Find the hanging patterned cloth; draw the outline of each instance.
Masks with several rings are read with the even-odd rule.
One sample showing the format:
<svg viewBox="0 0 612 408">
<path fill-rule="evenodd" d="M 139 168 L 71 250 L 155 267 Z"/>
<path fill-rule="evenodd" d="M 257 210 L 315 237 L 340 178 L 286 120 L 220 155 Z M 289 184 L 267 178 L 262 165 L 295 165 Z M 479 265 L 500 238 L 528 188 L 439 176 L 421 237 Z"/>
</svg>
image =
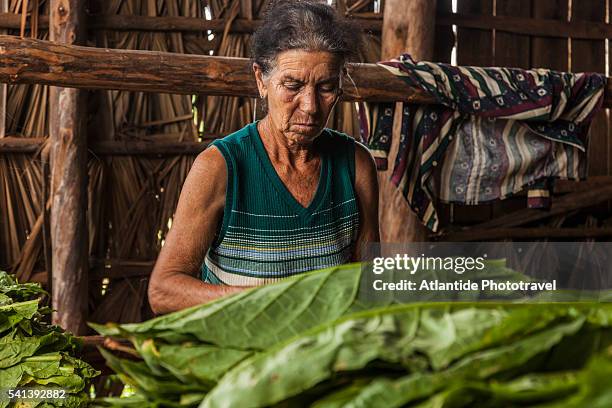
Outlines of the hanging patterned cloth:
<svg viewBox="0 0 612 408">
<path fill-rule="evenodd" d="M 550 182 L 554 178 L 579 180 L 586 178 L 589 123 L 602 105 L 606 77 L 592 73 L 562 73 L 544 69 L 526 70 L 521 69 L 464 67 L 426 62 L 416 63 L 406 54 L 396 59 L 379 64 L 402 78 L 410 88 L 419 87 L 438 102 L 431 105 L 403 104 L 401 115 L 400 146 L 394 162 L 392 181 L 400 189 L 412 208 L 424 224 L 433 231 L 438 231 L 439 221 L 435 207 L 437 201 L 475 205 L 507 197 L 529 187 L 528 202 L 530 207 L 544 207 L 548 202 Z M 367 141 L 380 169 L 386 169 L 391 141 L 395 104 L 360 104 L 361 137 Z"/>
</svg>

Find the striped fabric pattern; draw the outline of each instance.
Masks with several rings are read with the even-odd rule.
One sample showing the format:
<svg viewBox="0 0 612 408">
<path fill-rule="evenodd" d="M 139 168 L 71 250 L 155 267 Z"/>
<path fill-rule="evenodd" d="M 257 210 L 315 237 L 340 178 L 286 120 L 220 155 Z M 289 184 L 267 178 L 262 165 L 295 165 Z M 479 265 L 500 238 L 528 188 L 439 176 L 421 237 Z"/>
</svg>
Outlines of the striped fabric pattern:
<svg viewBox="0 0 612 408">
<path fill-rule="evenodd" d="M 354 141 L 348 136 L 326 129 L 315 143 L 322 159 L 319 185 L 312 201 L 307 208 L 298 203 L 282 182 L 269 159 L 257 131 L 256 124 L 250 124 L 241 130 L 214 143 L 224 156 L 228 167 L 228 185 L 223 222 L 215 241 L 209 250 L 202 266 L 202 279 L 210 283 L 243 286 L 255 286 L 270 283 L 289 276 L 313 270 L 348 263 L 351 259 L 358 231 L 359 215 L 354 189 Z"/>
<path fill-rule="evenodd" d="M 399 58 L 379 64 L 403 79 L 409 87 L 419 87 L 440 103 L 432 105 L 403 104 L 399 150 L 394 162 L 392 181 L 399 188 L 423 223 L 434 232 L 439 229 L 439 220 L 434 206 L 437 201 L 472 205 L 509 197 L 525 188 L 540 189 L 551 178 L 582 179 L 586 178 L 588 133 L 591 120 L 603 103 L 605 76 L 591 73 L 570 74 L 541 69 L 529 70 L 501 68 L 460 67 L 426 62 L 415 63 L 407 54 Z M 371 104 L 360 110 L 361 123 L 369 126 L 362 131 L 381 168 L 385 168 L 391 142 L 395 104 Z M 546 194 L 532 194 L 529 206 L 534 207 L 548 204 Z"/>
</svg>

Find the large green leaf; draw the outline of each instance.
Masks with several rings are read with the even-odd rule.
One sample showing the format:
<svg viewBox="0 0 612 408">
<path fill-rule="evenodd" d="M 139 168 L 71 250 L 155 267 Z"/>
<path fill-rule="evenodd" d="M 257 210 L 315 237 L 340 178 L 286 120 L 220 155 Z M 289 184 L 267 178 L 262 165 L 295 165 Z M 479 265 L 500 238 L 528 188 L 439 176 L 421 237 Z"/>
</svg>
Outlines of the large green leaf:
<svg viewBox="0 0 612 408">
<path fill-rule="evenodd" d="M 415 352 L 432 356 L 451 349 L 455 343 L 460 349 L 450 354 L 457 358 L 475 348 L 461 345 L 482 343 L 481 338 L 487 339 L 489 332 L 495 332 L 499 326 L 503 326 L 503 317 L 513 315 L 499 307 L 494 308 L 468 309 L 461 307 L 454 311 L 446 305 L 429 305 L 425 307 L 410 305 L 372 311 L 344 318 L 337 322 L 321 327 L 286 344 L 250 358 L 232 369 L 207 396 L 200 407 L 207 408 L 222 406 L 266 406 L 298 394 L 339 373 L 363 369 L 374 360 L 406 365 L 406 369 L 410 370 L 409 359 Z M 524 364 L 539 353 L 547 351 L 565 337 L 574 334 L 583 327 L 589 309 L 581 312 L 570 307 L 568 313 L 557 313 L 565 318 L 547 328 L 517 339 L 513 342 L 466 355 L 442 375 L 443 379 L 430 378 L 429 383 L 442 384 L 455 376 L 469 376 L 475 378 L 485 378 Z M 384 387 L 379 387 L 375 397 L 369 396 L 377 386 L 366 387 L 369 404 L 382 400 L 385 406 L 401 406 L 406 400 L 407 391 L 415 389 L 414 381 L 422 382 L 421 372 L 393 382 L 398 395 Z M 453 342 L 439 341 L 449 333 L 432 328 L 454 327 L 449 321 L 468 323 L 466 319 L 470 314 L 481 328 L 452 332 Z M 509 327 L 516 331 L 517 319 L 509 319 Z M 523 305 L 523 308 L 539 309 L 536 305 Z M 486 324 L 488 314 L 492 322 Z M 545 311 L 551 306 L 542 305 Z M 527 320 L 524 325 L 531 325 L 531 321 Z M 531 333 L 525 327 L 522 332 Z M 433 369 L 440 368 L 432 364 Z"/>
<path fill-rule="evenodd" d="M 74 337 L 60 328 L 44 322 L 51 310 L 46 307 L 40 308 L 38 297 L 46 293 L 37 283 L 18 283 L 12 275 L 0 271 L 0 388 L 27 387 L 59 387 L 69 392 L 66 399 L 51 401 L 17 401 L 10 406 L 37 407 L 62 407 L 73 408 L 85 406 L 89 398 L 85 390 L 90 379 L 100 373 L 86 363 L 69 355 L 75 353 L 79 347 L 79 341 Z M 5 400 L 0 400 L 0 408 L 9 407 L 9 402 Z"/>
<path fill-rule="evenodd" d="M 298 277 L 249 291 L 202 306 L 198 306 L 167 316 L 163 316 L 141 324 L 100 326 L 92 325 L 101 334 L 114 336 L 146 333 L 149 337 L 168 340 L 179 334 L 189 335 L 202 342 L 213 344 L 226 348 L 253 350 L 264 350 L 277 343 L 300 333 L 323 322 L 331 321 L 343 315 L 352 304 L 356 295 L 361 273 L 360 264 L 351 264 L 302 275 Z"/>
<path fill-rule="evenodd" d="M 38 312 L 38 300 L 26 301 L 0 306 L 0 333 L 13 328 L 15 326 L 24 320 L 31 319 Z"/>
<path fill-rule="evenodd" d="M 12 275 L 0 270 L 0 294 L 9 298 L 14 302 L 20 302 L 28 300 L 36 299 L 48 293 L 42 289 L 40 285 L 36 283 L 19 283 L 13 274 Z M 1 299 L 7 300 L 3 296 Z"/>
</svg>

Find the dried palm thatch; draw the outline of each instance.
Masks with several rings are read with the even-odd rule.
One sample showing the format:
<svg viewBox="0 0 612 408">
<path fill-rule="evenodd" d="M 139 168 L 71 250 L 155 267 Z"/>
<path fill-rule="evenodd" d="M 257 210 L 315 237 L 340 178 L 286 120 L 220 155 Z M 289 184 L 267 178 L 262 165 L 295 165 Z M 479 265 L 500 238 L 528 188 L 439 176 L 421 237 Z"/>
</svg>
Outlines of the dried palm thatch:
<svg viewBox="0 0 612 408">
<path fill-rule="evenodd" d="M 0 266 L 14 271 L 20 280 L 31 280 L 34 276 L 34 271 L 47 270 L 43 257 L 43 224 L 44 214 L 43 210 L 45 182 L 43 175 L 46 158 L 45 151 L 41 151 L 33 155 L 25 154 L 8 154 L 0 156 Z M 7 87 L 5 118 L 4 116 L 5 134 L 0 136 L 31 137 L 37 138 L 44 137 L 47 133 L 47 115 L 48 87 L 37 85 L 13 85 Z M 7 34 L 31 36 L 41 39 L 47 39 L 48 34 L 37 29 L 37 15 L 48 12 L 48 5 L 45 0 L 39 1 L 14 0 L 8 2 L 8 12 L 16 14 L 26 11 L 30 14 L 32 22 L 32 30 L 9 31 Z"/>
<path fill-rule="evenodd" d="M 90 252 L 92 258 L 99 261 L 93 265 L 90 291 L 91 321 L 105 321 L 111 316 L 116 320 L 127 322 L 141 320 L 146 312 L 146 280 L 151 267 L 143 268 L 140 273 L 129 277 L 122 277 L 122 268 L 110 265 L 122 265 L 126 262 L 147 262 L 155 259 L 170 224 L 182 184 L 193 161 L 189 156 L 156 158 L 146 157 L 116 156 L 94 157 L 89 164 L 90 183 L 89 188 L 90 207 L 89 218 Z M 98 116 L 89 133 L 90 138 L 113 140 L 147 140 L 198 141 L 200 137 L 194 122 L 191 96 L 117 91 L 95 93 Z M 96 45 L 103 47 L 184 53 L 186 48 L 183 36 L 178 33 L 110 32 L 97 32 Z M 114 0 L 104 5 L 104 13 L 155 16 L 183 16 L 204 18 L 200 2 L 192 0 L 153 1 L 149 0 Z M 192 44 L 202 42 L 200 47 L 206 51 L 208 41 L 204 35 L 197 36 L 191 35 L 189 40 Z"/>
<path fill-rule="evenodd" d="M 89 160 L 88 215 L 90 266 L 90 316 L 93 321 L 115 320 L 122 322 L 138 321 L 147 317 L 146 280 L 169 227 L 182 184 L 194 160 L 192 156 L 98 156 L 91 152 Z M 93 140 L 127 140 L 206 141 L 235 131 L 253 119 L 254 101 L 248 98 L 195 96 L 116 91 L 97 91 L 89 93 L 88 139 Z M 236 18 L 259 19 L 270 0 L 125 0 L 93 1 L 88 4 L 91 13 L 155 16 L 181 16 L 201 18 L 226 18 L 229 24 L 223 32 L 193 33 L 125 32 L 103 31 L 90 32 L 89 43 L 101 47 L 244 57 L 249 55 L 250 35 L 231 33 L 229 23 Z M 44 240 L 48 225 L 43 203 L 47 202 L 48 156 L 46 148 L 35 154 L 0 154 L 0 266 L 13 268 L 21 279 L 44 278 L 49 265 L 49 242 Z M 6 119 L 7 136 L 43 138 L 48 134 L 48 87 L 35 85 L 9 86 Z M 22 34 L 47 40 L 47 32 L 37 28 L 38 15 L 48 15 L 48 0 L 11 0 L 9 11 L 18 14 L 27 9 L 28 28 Z M 354 135 L 358 134 L 354 105 L 346 103 L 338 106 L 328 125 Z M 339 0 L 333 4 L 348 16 L 373 14 L 373 0 Z M 380 53 L 379 39 L 370 36 L 361 61 L 377 61 Z M 9 34 L 20 35 L 19 29 Z"/>
<path fill-rule="evenodd" d="M 92 320 L 103 321 L 110 317 L 121 322 L 136 321 L 143 319 L 147 275 L 169 227 L 181 186 L 193 161 L 191 156 L 164 157 L 98 156 L 92 153 L 89 162 L 89 203 L 88 214 L 91 266 L 90 308 Z M 90 112 L 88 138 L 99 140 L 142 140 L 205 141 L 237 130 L 253 119 L 254 101 L 249 98 L 193 96 L 115 91 L 89 93 Z M 29 280 L 36 276 L 44 282 L 50 255 L 44 237 L 48 224 L 44 203 L 48 201 L 46 186 L 48 168 L 46 148 L 35 154 L 3 154 L 0 158 L 0 265 L 16 271 L 20 279 Z M 218 33 L 158 33 L 97 31 L 90 36 L 90 42 L 102 47 L 248 57 L 250 35 L 232 33 L 227 29 Z M 226 18 L 229 22 L 236 18 L 259 18 L 269 0 L 213 0 L 206 2 L 195 0 L 113 0 L 108 2 L 90 1 L 90 11 L 95 13 L 155 16 L 182 16 L 202 18 Z M 6 116 L 6 134 L 10 136 L 44 138 L 48 133 L 48 87 L 36 85 L 9 86 Z M 10 0 L 9 11 L 23 16 L 23 29 L 9 33 L 47 39 L 48 33 L 37 28 L 38 16 L 49 13 L 47 0 Z M 334 113 L 329 125 L 357 135 L 353 104 L 342 104 Z M 372 1 L 349 1 L 338 1 L 337 7 L 348 15 L 373 12 Z M 363 61 L 376 61 L 379 54 L 379 40 L 370 36 L 370 46 L 364 50 Z M 125 276 L 125 265 L 134 262 L 149 265 Z"/>
<path fill-rule="evenodd" d="M 92 256 L 112 264 L 139 261 L 153 261 L 166 234 L 181 186 L 192 162 L 192 158 L 180 157 L 161 159 L 126 157 L 94 158 L 90 164 L 90 231 Z M 235 131 L 253 119 L 254 101 L 248 98 L 197 96 L 194 101 L 185 96 L 112 91 L 100 93 L 99 105 L 107 110 L 99 118 L 109 117 L 113 127 L 95 126 L 102 134 L 90 133 L 90 137 L 113 139 L 158 139 L 183 141 L 206 140 Z M 233 34 L 226 28 L 223 33 L 204 33 L 197 35 L 150 33 L 123 33 L 105 32 L 97 34 L 97 45 L 105 47 L 193 53 L 241 57 L 248 57 L 250 34 Z M 122 14 L 185 16 L 204 18 L 223 18 L 230 22 L 237 18 L 257 19 L 269 1 L 212 0 L 206 3 L 194 1 L 130 1 L 114 0 L 104 11 Z M 120 271 L 105 275 L 105 269 L 98 269 L 92 282 L 92 320 L 104 321 L 110 315 L 117 321 L 137 321 L 143 317 L 146 286 L 141 284 L 149 271 L 143 267 L 142 276 L 116 279 Z M 355 117 L 352 104 L 345 104 L 334 114 L 333 125 L 353 134 Z M 373 39 L 373 45 L 362 59 L 372 61 L 377 59 L 380 48 Z M 106 288 L 104 295 L 99 297 L 101 286 Z"/>
</svg>

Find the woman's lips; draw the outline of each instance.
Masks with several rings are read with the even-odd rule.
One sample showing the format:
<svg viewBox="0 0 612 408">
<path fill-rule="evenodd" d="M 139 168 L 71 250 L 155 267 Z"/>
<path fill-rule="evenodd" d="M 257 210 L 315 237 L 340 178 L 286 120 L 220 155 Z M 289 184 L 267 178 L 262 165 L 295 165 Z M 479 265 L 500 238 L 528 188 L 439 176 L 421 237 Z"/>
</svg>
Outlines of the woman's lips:
<svg viewBox="0 0 612 408">
<path fill-rule="evenodd" d="M 317 123 L 297 123 L 293 125 L 301 127 L 315 128 L 319 126 Z"/>
</svg>

